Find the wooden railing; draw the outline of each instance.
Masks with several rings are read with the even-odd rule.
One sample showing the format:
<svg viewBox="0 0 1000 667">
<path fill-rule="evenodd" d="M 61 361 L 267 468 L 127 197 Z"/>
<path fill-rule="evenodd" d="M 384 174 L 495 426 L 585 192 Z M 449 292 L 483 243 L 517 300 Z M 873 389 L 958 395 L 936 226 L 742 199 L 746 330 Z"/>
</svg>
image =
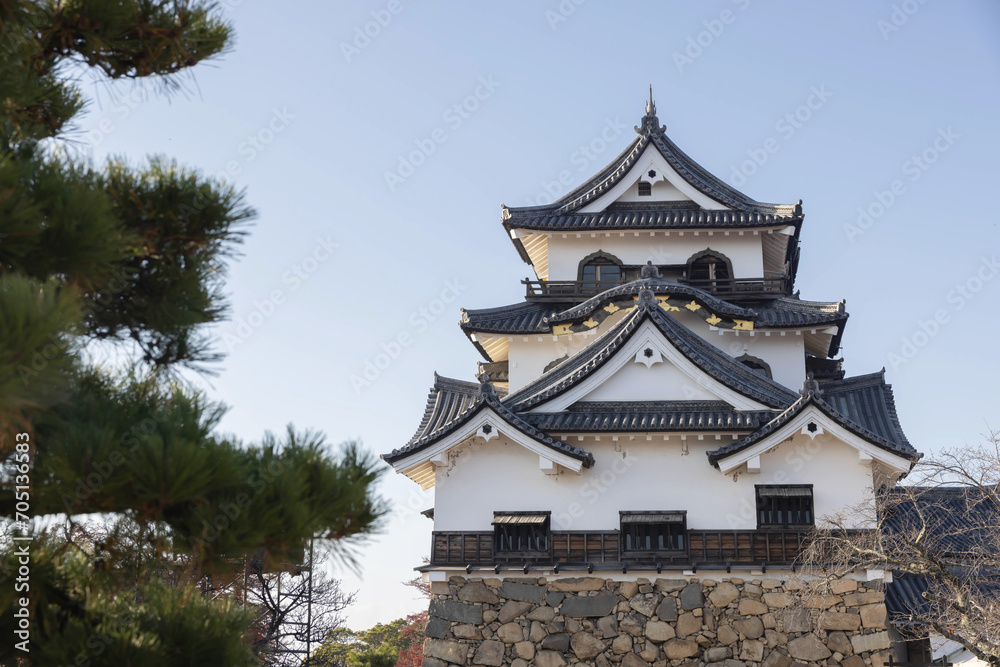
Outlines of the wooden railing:
<svg viewBox="0 0 1000 667">
<path fill-rule="evenodd" d="M 435 531 L 432 535 L 431 565 L 471 565 L 482 566 L 517 563 L 584 565 L 593 564 L 642 564 L 685 565 L 712 564 L 716 565 L 739 564 L 791 565 L 804 547 L 806 533 L 797 531 L 706 531 L 688 530 L 687 534 L 687 549 L 683 552 L 669 552 L 659 555 L 636 557 L 620 549 L 620 531 L 587 532 L 583 531 L 555 531 L 551 533 L 549 555 L 545 557 L 533 556 L 528 558 L 514 554 L 494 554 L 493 532 L 451 532 Z"/>
<path fill-rule="evenodd" d="M 624 283 L 626 281 L 546 281 L 525 279 L 521 281 L 526 287 L 526 299 L 530 301 L 552 301 L 577 302 L 585 300 Z M 786 278 L 751 278 L 749 279 L 715 280 L 680 280 L 681 284 L 689 285 L 723 298 L 734 297 L 777 298 L 787 294 L 788 282 Z"/>
</svg>

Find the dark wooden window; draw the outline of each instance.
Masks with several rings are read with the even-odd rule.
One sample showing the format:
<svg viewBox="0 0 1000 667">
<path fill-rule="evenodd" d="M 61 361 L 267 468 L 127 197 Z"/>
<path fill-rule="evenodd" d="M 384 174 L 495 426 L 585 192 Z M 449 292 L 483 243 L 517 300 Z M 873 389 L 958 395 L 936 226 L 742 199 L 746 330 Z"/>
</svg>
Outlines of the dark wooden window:
<svg viewBox="0 0 1000 667">
<path fill-rule="evenodd" d="M 736 360 L 756 373 L 768 378 L 772 378 L 771 370 L 768 364 L 761 359 L 747 354 L 741 356 L 736 358 Z"/>
<path fill-rule="evenodd" d="M 729 259 L 721 253 L 707 249 L 689 258 L 687 265 L 687 280 L 694 286 L 710 292 L 723 291 L 730 291 L 733 286 L 733 276 L 732 265 Z"/>
<path fill-rule="evenodd" d="M 638 196 L 651 196 L 651 190 L 652 188 L 651 183 L 642 181 L 638 182 Z"/>
<path fill-rule="evenodd" d="M 906 639 L 905 642 L 905 658 L 908 664 L 907 667 L 912 667 L 946 663 L 946 660 L 940 660 L 937 664 L 933 661 L 929 637 Z M 895 663 L 900 665 L 905 663 Z"/>
<path fill-rule="evenodd" d="M 676 551 L 683 551 L 686 547 L 686 512 L 620 512 L 622 553 L 656 553 Z"/>
<path fill-rule="evenodd" d="M 550 535 L 550 512 L 495 512 L 493 521 L 494 531 L 494 547 L 497 554 L 506 555 L 516 554 L 523 555 L 547 555 L 550 551 L 551 542 Z"/>
<path fill-rule="evenodd" d="M 693 280 L 705 281 L 728 280 L 732 278 L 729 267 L 729 262 L 721 257 L 714 254 L 705 254 L 691 262 L 689 273 L 689 277 Z"/>
<path fill-rule="evenodd" d="M 621 283 L 623 271 L 621 262 L 615 258 L 604 253 L 598 253 L 586 258 L 580 267 L 579 276 L 581 283 L 581 293 L 586 294 L 594 294 L 602 292 Z"/>
<path fill-rule="evenodd" d="M 758 521 L 758 527 L 784 528 L 810 526 L 814 525 L 813 498 L 813 490 L 811 485 L 756 485 L 756 501 Z"/>
</svg>

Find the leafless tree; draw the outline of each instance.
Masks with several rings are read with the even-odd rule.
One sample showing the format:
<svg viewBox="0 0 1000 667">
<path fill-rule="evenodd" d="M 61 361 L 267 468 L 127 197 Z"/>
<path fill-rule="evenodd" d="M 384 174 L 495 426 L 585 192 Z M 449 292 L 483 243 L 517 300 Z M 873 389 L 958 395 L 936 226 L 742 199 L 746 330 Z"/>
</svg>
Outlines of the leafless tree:
<svg viewBox="0 0 1000 667">
<path fill-rule="evenodd" d="M 344 622 L 342 612 L 356 601 L 356 592 L 343 592 L 340 580 L 331 577 L 326 570 L 327 559 L 317 552 L 312 562 L 308 560 L 302 565 L 291 565 L 281 568 L 266 568 L 261 560 L 250 560 L 247 565 L 246 580 L 246 603 L 257 610 L 257 618 L 250 631 L 255 651 L 264 658 L 265 664 L 279 666 L 304 664 L 306 646 L 318 647 L 330 631 L 342 626 Z"/>
<path fill-rule="evenodd" d="M 957 642 L 982 660 L 1000 666 L 1000 431 L 990 431 L 982 444 L 943 451 L 934 458 L 920 461 L 908 477 L 905 485 L 880 484 L 876 478 L 877 491 L 863 503 L 826 519 L 813 536 L 809 547 L 803 555 L 804 564 L 825 570 L 831 579 L 854 571 L 889 569 L 908 583 L 909 596 L 900 596 L 901 614 L 894 619 L 898 627 L 916 628 L 923 633 L 930 631 Z M 858 525 L 874 527 L 858 531 Z"/>
</svg>

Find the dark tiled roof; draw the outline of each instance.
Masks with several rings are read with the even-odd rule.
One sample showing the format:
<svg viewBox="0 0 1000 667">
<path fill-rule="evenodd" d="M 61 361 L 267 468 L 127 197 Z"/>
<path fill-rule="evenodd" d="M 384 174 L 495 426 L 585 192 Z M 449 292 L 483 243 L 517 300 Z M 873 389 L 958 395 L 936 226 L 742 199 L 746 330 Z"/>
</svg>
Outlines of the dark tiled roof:
<svg viewBox="0 0 1000 667">
<path fill-rule="evenodd" d="M 406 445 L 381 456 L 386 462 L 391 463 L 428 448 L 469 421 L 485 408 L 490 408 L 512 428 L 554 450 L 583 462 L 584 468 L 593 465 L 593 456 L 584 450 L 553 439 L 516 415 L 502 403 L 492 383 L 479 384 L 444 378 L 435 374 L 435 384 L 428 397 L 428 402 L 420 428 Z M 469 394 L 474 386 L 475 394 Z"/>
<path fill-rule="evenodd" d="M 523 302 L 506 306 L 487 309 L 461 310 L 462 316 L 460 323 L 461 329 L 467 333 L 476 332 L 501 334 L 520 333 L 547 333 L 551 331 L 550 327 L 544 323 L 545 318 L 557 312 L 552 306 L 529 302 Z"/>
<path fill-rule="evenodd" d="M 600 197 L 617 185 L 634 166 L 647 147 L 652 144 L 672 168 L 689 184 L 708 197 L 740 213 L 755 214 L 788 220 L 801 219 L 801 205 L 780 205 L 758 202 L 731 187 L 702 167 L 686 154 L 666 136 L 665 127 L 661 126 L 655 114 L 655 105 L 650 105 L 639 127 L 635 128 L 639 136 L 620 154 L 600 172 L 564 197 L 551 205 L 505 209 L 505 215 L 511 219 L 543 217 L 547 215 L 564 216 L 581 208 Z M 707 226 L 725 226 L 733 221 L 720 219 L 716 222 L 710 222 Z M 512 227 L 524 227 L 520 223 Z"/>
<path fill-rule="evenodd" d="M 895 443 L 911 455 L 917 454 L 903 432 L 896 410 L 892 386 L 885 383 L 884 370 L 875 373 L 822 383 L 823 399 L 838 412 L 869 431 L 890 442 Z"/>
<path fill-rule="evenodd" d="M 829 380 L 839 380 L 844 378 L 845 372 L 842 367 L 843 358 L 837 359 L 826 359 L 807 354 L 806 357 L 806 368 L 807 374 L 812 373 L 815 379 L 822 381 Z"/>
<path fill-rule="evenodd" d="M 893 582 L 886 586 L 885 595 L 886 606 L 891 619 L 897 622 L 904 621 L 912 616 L 922 616 L 928 609 L 928 601 L 921 595 L 928 590 L 927 581 L 923 576 L 899 573 L 893 573 Z"/>
<path fill-rule="evenodd" d="M 410 445 L 421 440 L 455 420 L 462 415 L 472 407 L 479 392 L 479 384 L 443 377 L 434 372 L 434 384 L 428 395 L 423 417 L 416 432 L 406 444 Z"/>
<path fill-rule="evenodd" d="M 771 407 L 783 409 L 795 401 L 795 395 L 781 385 L 750 370 L 680 324 L 660 308 L 650 290 L 641 291 L 636 307 L 610 330 L 573 357 L 544 374 L 506 399 L 507 404 L 517 410 L 524 410 L 554 398 L 584 379 L 599 368 L 625 344 L 643 322 L 650 320 L 674 346 L 709 375 L 737 392 Z"/>
<path fill-rule="evenodd" d="M 924 546 L 930 551 L 972 590 L 992 600 L 1000 599 L 1000 582 L 990 570 L 974 569 L 977 563 L 983 563 L 983 555 L 987 556 L 987 563 L 995 559 L 996 528 L 1000 521 L 996 508 L 983 498 L 982 494 L 969 487 L 895 487 L 886 492 L 897 497 L 886 504 L 894 510 L 884 521 L 883 528 L 886 534 L 910 529 L 927 530 Z M 886 603 L 891 617 L 897 624 L 917 621 L 928 614 L 931 603 L 921 595 L 930 589 L 930 580 L 922 575 L 905 572 L 894 572 L 892 583 L 886 587 Z"/>
<path fill-rule="evenodd" d="M 975 558 L 983 555 L 984 547 L 991 550 L 997 542 L 997 528 L 1000 524 L 1000 513 L 981 492 L 966 486 L 948 487 L 895 487 L 886 492 L 897 497 L 886 504 L 894 510 L 884 521 L 884 529 L 889 533 L 911 529 L 930 529 L 929 547 L 937 554 L 952 559 Z"/>
<path fill-rule="evenodd" d="M 723 402 L 617 402 L 595 403 L 580 402 L 567 411 L 556 413 L 524 413 L 522 417 L 537 427 L 547 431 L 586 432 L 696 431 L 734 430 L 753 431 L 773 417 L 774 413 L 767 411 L 736 411 Z"/>
<path fill-rule="evenodd" d="M 584 317 L 616 298 L 637 294 L 650 279 L 641 279 L 608 290 L 574 307 L 561 311 L 546 304 L 524 302 L 491 309 L 462 310 L 461 328 L 467 333 L 476 332 L 502 334 L 551 334 L 551 325 Z M 688 295 L 722 314 L 755 321 L 755 328 L 789 328 L 828 324 L 844 324 L 848 318 L 842 302 L 816 302 L 785 298 L 748 308 L 737 306 L 696 288 L 660 279 L 655 279 L 659 286 L 653 288 L 656 294 L 671 294 Z"/>
<path fill-rule="evenodd" d="M 509 359 L 495 362 L 477 362 L 477 377 L 481 378 L 486 375 L 486 381 L 493 383 L 504 383 L 509 382 Z"/>
<path fill-rule="evenodd" d="M 819 391 L 819 383 L 811 380 L 805 384 L 809 388 L 787 409 L 754 433 L 738 441 L 707 452 L 710 462 L 716 465 L 721 460 L 751 447 L 782 427 L 809 406 L 814 405 L 829 417 L 854 434 L 870 443 L 915 462 L 921 456 L 902 435 L 891 399 L 891 387 L 882 382 L 880 391 L 872 391 L 873 383 L 872 376 L 861 376 L 847 380 L 825 383 Z M 856 392 L 870 394 L 881 393 L 883 401 L 869 400 L 855 396 Z M 839 383 L 846 386 L 835 387 L 829 397 L 837 407 L 824 399 L 826 388 Z M 885 428 L 881 433 L 871 429 L 893 423 L 894 428 Z M 888 403 L 884 398 L 886 394 L 890 397 Z"/>
<path fill-rule="evenodd" d="M 516 209 L 504 209 L 502 213 L 503 226 L 508 230 L 519 229 L 543 231 L 614 230 L 648 230 L 726 228 L 754 228 L 793 224 L 801 222 L 801 214 L 776 215 L 767 213 L 724 210 L 707 210 L 694 206 L 674 206 L 660 204 L 655 210 L 640 205 L 615 204 L 600 212 L 563 214 L 551 210 L 532 212 Z"/>
<path fill-rule="evenodd" d="M 845 302 L 816 302 L 784 297 L 756 306 L 752 309 L 757 313 L 757 326 L 768 328 L 786 328 L 825 324 L 841 323 L 846 321 L 848 317 L 845 308 Z"/>
<path fill-rule="evenodd" d="M 545 318 L 547 324 L 552 324 L 575 321 L 586 317 L 609 302 L 624 297 L 635 297 L 642 289 L 652 289 L 656 295 L 664 295 L 689 297 L 715 312 L 743 319 L 753 320 L 757 317 L 753 311 L 731 304 L 697 288 L 658 278 L 642 278 L 637 280 L 609 289 L 573 307 Z"/>
</svg>

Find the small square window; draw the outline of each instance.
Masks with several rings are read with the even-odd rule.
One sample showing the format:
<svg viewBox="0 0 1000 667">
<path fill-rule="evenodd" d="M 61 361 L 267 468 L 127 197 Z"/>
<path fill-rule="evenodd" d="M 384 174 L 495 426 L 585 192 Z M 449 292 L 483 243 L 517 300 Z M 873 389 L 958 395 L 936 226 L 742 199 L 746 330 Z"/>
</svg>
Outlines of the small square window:
<svg viewBox="0 0 1000 667">
<path fill-rule="evenodd" d="M 758 528 L 781 528 L 814 526 L 813 491 L 812 485 L 756 485 L 756 499 Z"/>
<path fill-rule="evenodd" d="M 543 556 L 548 555 L 550 548 L 550 512 L 495 512 L 493 521 L 494 531 L 494 550 L 499 555 L 514 555 Z"/>
<path fill-rule="evenodd" d="M 681 511 L 669 512 L 655 511 L 657 512 L 620 512 L 622 553 L 657 553 L 683 551 L 686 547 L 686 512 Z"/>
<path fill-rule="evenodd" d="M 650 183 L 642 181 L 638 182 L 638 196 L 651 196 L 651 189 L 652 187 Z"/>
</svg>

